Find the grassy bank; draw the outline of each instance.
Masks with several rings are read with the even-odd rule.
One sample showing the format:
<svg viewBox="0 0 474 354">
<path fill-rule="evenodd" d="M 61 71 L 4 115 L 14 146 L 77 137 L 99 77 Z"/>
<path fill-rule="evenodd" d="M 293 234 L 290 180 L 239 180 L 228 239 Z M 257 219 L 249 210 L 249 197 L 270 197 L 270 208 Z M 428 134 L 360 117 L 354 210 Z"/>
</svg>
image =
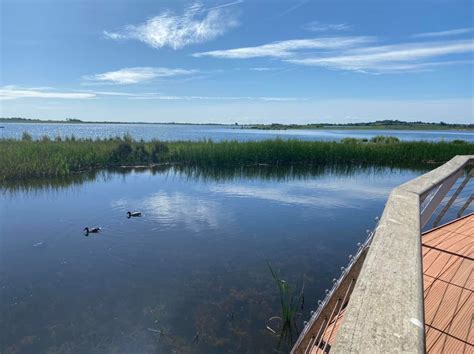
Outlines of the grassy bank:
<svg viewBox="0 0 474 354">
<path fill-rule="evenodd" d="M 33 142 L 26 134 L 22 140 L 0 140 L 0 180 L 31 177 L 62 176 L 77 172 L 100 168 L 168 163 L 204 167 L 224 167 L 262 164 L 277 165 L 326 165 L 351 164 L 402 167 L 419 166 L 425 164 L 440 164 L 459 154 L 474 154 L 474 144 L 460 141 L 450 142 L 400 142 L 395 138 L 375 138 L 370 141 L 347 139 L 341 142 L 311 142 L 295 140 L 271 140 L 256 142 L 238 142 L 234 141 L 220 142 L 205 141 L 195 142 L 172 142 L 166 143 L 159 141 L 146 142 L 133 140 L 129 137 L 118 138 L 103 140 L 77 139 L 53 140 L 45 139 Z"/>
</svg>

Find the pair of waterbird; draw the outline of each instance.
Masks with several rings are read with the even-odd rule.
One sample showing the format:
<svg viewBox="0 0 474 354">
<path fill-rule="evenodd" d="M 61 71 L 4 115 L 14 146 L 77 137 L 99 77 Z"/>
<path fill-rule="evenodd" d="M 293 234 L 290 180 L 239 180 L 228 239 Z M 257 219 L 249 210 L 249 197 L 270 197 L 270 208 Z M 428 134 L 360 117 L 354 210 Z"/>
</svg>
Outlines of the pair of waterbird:
<svg viewBox="0 0 474 354">
<path fill-rule="evenodd" d="M 83 229 L 86 235 L 87 235 L 90 233 L 98 233 L 101 231 L 101 227 L 86 227 Z M 141 217 L 142 215 L 142 213 L 137 211 L 133 212 L 128 211 L 127 214 L 127 218 L 136 217 Z"/>
</svg>

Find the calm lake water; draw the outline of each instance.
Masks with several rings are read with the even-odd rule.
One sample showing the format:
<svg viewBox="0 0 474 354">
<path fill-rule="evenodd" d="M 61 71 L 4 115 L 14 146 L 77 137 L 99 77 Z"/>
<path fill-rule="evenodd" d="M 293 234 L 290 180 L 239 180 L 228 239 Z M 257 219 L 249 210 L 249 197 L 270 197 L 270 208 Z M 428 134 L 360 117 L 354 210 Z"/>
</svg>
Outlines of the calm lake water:
<svg viewBox="0 0 474 354">
<path fill-rule="evenodd" d="M 26 131 L 32 135 L 34 139 L 38 139 L 46 135 L 52 138 L 59 136 L 64 137 L 73 135 L 80 138 L 102 138 L 120 136 L 128 133 L 137 139 L 142 139 L 146 140 L 157 139 L 170 141 L 175 140 L 196 140 L 211 139 L 215 141 L 230 140 L 246 141 L 251 140 L 262 140 L 276 138 L 326 141 L 331 140 L 338 140 L 349 137 L 362 138 L 370 138 L 377 135 L 390 135 L 406 141 L 421 140 L 435 141 L 444 140 L 448 141 L 458 139 L 474 142 L 474 133 L 459 131 L 421 131 L 365 130 L 276 130 L 271 131 L 267 130 L 245 129 L 212 125 L 157 125 L 135 124 L 37 124 L 22 123 L 24 124 L 3 124 L 4 128 L 0 129 L 0 138 L 21 138 L 22 133 Z"/>
<path fill-rule="evenodd" d="M 278 339 L 265 329 L 267 319 L 280 313 L 278 293 L 266 262 L 281 271 L 281 277 L 299 289 L 304 281 L 305 305 L 298 320 L 300 327 L 339 271 L 374 224 L 374 217 L 381 215 L 390 189 L 424 172 L 384 168 L 376 169 L 271 169 L 265 168 L 234 171 L 181 171 L 171 169 L 91 173 L 43 182 L 39 180 L 0 186 L 0 296 L 0 353 L 170 353 L 268 353 L 276 350 Z M 81 230 L 86 226 L 101 226 L 102 233 L 84 236 Z M 143 217 L 126 219 L 127 210 L 143 212 Z"/>
</svg>

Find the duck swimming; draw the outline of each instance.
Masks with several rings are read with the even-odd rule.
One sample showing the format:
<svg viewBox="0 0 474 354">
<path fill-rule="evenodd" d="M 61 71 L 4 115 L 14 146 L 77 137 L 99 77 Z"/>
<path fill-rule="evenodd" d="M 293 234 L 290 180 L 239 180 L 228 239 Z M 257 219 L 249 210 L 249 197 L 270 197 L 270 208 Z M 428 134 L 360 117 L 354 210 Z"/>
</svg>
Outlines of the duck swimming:
<svg viewBox="0 0 474 354">
<path fill-rule="evenodd" d="M 84 231 L 87 236 L 90 233 L 98 233 L 102 230 L 101 229 L 100 227 L 96 227 L 88 228 L 90 227 L 86 227 L 85 226 Z"/>
<path fill-rule="evenodd" d="M 142 213 L 140 212 L 132 212 L 128 211 L 127 214 L 127 218 L 136 217 L 141 217 L 142 215 Z"/>
</svg>

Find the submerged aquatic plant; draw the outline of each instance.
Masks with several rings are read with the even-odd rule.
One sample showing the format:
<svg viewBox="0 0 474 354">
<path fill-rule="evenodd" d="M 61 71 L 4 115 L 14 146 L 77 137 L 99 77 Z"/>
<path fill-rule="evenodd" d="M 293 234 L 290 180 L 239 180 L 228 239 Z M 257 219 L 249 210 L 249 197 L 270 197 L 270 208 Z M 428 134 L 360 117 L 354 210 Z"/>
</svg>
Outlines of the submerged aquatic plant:
<svg viewBox="0 0 474 354">
<path fill-rule="evenodd" d="M 267 329 L 271 332 L 280 336 L 278 344 L 278 349 L 284 341 L 287 345 L 292 345 L 294 339 L 299 334 L 296 322 L 296 318 L 299 309 L 302 309 L 304 304 L 304 284 L 299 292 L 295 291 L 286 281 L 280 278 L 279 273 L 274 270 L 268 262 L 268 265 L 272 275 L 272 276 L 278 288 L 281 308 L 281 316 L 275 316 L 270 318 L 267 322 Z M 276 322 L 280 322 L 279 329 L 275 329 L 271 325 Z M 295 333 L 295 337 L 293 335 Z"/>
</svg>

